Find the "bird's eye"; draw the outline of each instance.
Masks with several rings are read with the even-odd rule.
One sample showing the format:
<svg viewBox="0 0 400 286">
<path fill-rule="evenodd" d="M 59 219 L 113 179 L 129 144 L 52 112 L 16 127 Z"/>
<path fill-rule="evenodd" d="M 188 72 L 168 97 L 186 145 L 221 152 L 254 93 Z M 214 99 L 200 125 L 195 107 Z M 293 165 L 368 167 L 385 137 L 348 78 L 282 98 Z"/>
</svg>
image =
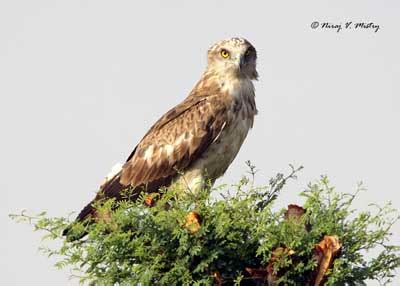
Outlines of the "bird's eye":
<svg viewBox="0 0 400 286">
<path fill-rule="evenodd" d="M 221 56 L 226 59 L 230 57 L 230 53 L 226 50 L 224 49 L 222 50 L 221 51 Z"/>
</svg>

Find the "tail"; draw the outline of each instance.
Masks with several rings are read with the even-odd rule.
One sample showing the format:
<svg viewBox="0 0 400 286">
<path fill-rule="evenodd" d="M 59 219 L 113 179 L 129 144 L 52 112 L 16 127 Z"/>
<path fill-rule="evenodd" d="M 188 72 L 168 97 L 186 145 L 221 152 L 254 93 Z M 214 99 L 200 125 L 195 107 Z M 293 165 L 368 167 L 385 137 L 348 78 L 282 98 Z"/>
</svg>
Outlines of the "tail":
<svg viewBox="0 0 400 286">
<path fill-rule="evenodd" d="M 111 217 L 105 217 L 97 212 L 95 206 L 109 199 L 115 199 L 116 201 L 127 200 L 133 201 L 137 200 L 140 195 L 144 190 L 149 193 L 158 191 L 161 186 L 169 186 L 172 181 L 173 176 L 158 179 L 154 181 L 145 184 L 145 186 L 140 186 L 128 191 L 129 185 L 125 185 L 120 183 L 122 168 L 120 167 L 116 172 L 112 171 L 112 175 L 106 177 L 106 181 L 100 188 L 100 190 L 92 201 L 81 210 L 75 221 L 76 222 L 83 223 L 86 227 L 100 219 L 108 219 Z M 86 232 L 79 233 L 79 235 L 71 234 L 74 223 L 73 223 L 65 229 L 62 234 L 70 241 L 78 240 L 86 235 Z"/>
<path fill-rule="evenodd" d="M 129 186 L 124 185 L 120 183 L 121 170 L 113 177 L 104 183 L 94 199 L 81 210 L 75 221 L 82 223 L 87 226 L 95 222 L 99 218 L 94 205 L 106 200 L 114 198 L 116 201 L 125 200 L 123 199 L 136 200 L 141 192 L 133 192 L 129 197 L 123 193 Z M 73 223 L 63 231 L 62 235 L 67 237 L 70 241 L 77 240 L 83 237 L 88 233 L 84 232 L 76 236 L 69 237 L 74 223 Z"/>
<path fill-rule="evenodd" d="M 123 190 L 127 189 L 130 186 L 122 185 L 120 182 L 120 171 L 111 179 L 107 181 L 102 185 L 100 190 L 97 194 L 95 198 L 87 205 L 83 208 L 77 217 L 76 220 L 80 222 L 87 220 L 92 220 L 96 218 L 96 210 L 94 204 L 113 198 L 117 201 L 124 199 Z"/>
</svg>

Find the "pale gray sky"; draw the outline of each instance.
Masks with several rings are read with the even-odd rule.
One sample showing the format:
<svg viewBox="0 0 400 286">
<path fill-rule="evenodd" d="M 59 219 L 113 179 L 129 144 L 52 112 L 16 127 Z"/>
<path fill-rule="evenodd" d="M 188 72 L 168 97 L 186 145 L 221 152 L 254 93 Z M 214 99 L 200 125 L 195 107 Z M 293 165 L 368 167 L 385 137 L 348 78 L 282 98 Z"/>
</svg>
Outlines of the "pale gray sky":
<svg viewBox="0 0 400 286">
<path fill-rule="evenodd" d="M 299 201 L 297 195 L 309 181 L 327 173 L 340 191 L 353 191 L 361 179 L 369 189 L 356 204 L 359 209 L 365 209 L 370 202 L 381 203 L 391 200 L 396 208 L 400 207 L 398 174 L 400 157 L 400 2 L 395 0 L 377 1 L 220 1 L 109 1 L 1 0 L 0 5 L 0 114 L 1 139 L 0 190 L 5 195 L 0 202 L 0 258 L 0 285 L 78 285 L 77 281 L 68 281 L 68 271 L 56 271 L 52 265 L 55 261 L 38 254 L 39 238 L 27 225 L 17 225 L 9 220 L 7 213 L 25 209 L 35 212 L 45 210 L 55 216 L 79 210 L 92 198 L 99 183 L 113 165 L 124 160 L 138 141 L 159 116 L 185 97 L 199 78 L 206 65 L 206 50 L 214 41 L 233 36 L 244 36 L 258 49 L 260 81 L 256 83 L 259 114 L 254 127 L 235 161 L 220 182 L 233 183 L 246 169 L 244 161 L 250 159 L 260 170 L 259 181 L 286 170 L 289 163 L 305 165 L 305 169 L 297 182 L 291 184 L 281 198 L 280 205 Z M 338 33 L 333 30 L 309 27 L 313 21 L 337 24 L 348 22 L 373 22 L 381 26 L 377 34 L 371 29 L 343 29 Z M 394 228 L 396 242 L 400 243 L 400 224 Z"/>
</svg>

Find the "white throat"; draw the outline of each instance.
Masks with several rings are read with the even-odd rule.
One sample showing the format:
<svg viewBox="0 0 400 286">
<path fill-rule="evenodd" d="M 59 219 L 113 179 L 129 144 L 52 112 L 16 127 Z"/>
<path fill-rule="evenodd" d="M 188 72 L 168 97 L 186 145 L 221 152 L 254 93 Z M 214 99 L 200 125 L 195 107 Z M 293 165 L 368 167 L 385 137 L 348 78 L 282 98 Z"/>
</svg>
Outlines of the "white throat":
<svg viewBox="0 0 400 286">
<path fill-rule="evenodd" d="M 226 92 L 232 96 L 236 99 L 242 99 L 249 98 L 249 96 L 252 100 L 254 97 L 254 86 L 252 80 L 247 77 L 228 76 L 224 76 L 219 78 L 222 92 Z"/>
</svg>

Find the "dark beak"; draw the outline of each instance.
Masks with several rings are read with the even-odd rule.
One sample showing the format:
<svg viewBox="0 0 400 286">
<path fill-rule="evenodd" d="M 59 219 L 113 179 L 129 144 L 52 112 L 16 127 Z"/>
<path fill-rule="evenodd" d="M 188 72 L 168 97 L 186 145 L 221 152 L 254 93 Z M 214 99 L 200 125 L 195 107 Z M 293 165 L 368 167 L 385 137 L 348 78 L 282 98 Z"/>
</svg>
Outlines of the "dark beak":
<svg viewBox="0 0 400 286">
<path fill-rule="evenodd" d="M 239 69 L 240 71 L 243 70 L 244 67 L 246 63 L 246 58 L 243 54 L 240 58 L 239 65 Z"/>
</svg>

